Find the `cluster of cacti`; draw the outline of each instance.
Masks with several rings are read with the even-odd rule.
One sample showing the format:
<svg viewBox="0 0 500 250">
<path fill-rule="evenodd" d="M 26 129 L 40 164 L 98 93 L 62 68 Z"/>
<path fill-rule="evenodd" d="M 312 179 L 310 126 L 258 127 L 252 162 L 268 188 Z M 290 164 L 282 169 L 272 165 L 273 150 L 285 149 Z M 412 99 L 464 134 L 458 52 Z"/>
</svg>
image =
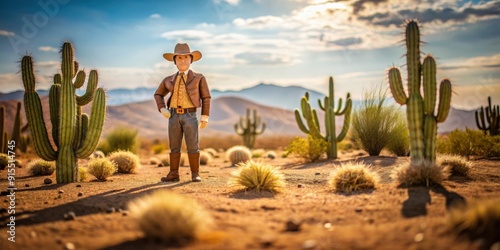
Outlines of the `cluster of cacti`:
<svg viewBox="0 0 500 250">
<path fill-rule="evenodd" d="M 307 127 L 303 123 L 298 109 L 295 110 L 295 117 L 300 130 L 309 135 L 316 139 L 321 139 L 328 143 L 327 152 L 328 159 L 337 159 L 337 143 L 342 141 L 347 134 L 349 128 L 351 111 L 352 105 L 352 101 L 350 97 L 350 93 L 347 93 L 346 102 L 344 109 L 341 109 L 342 105 L 342 98 L 339 99 L 337 110 L 335 110 L 334 91 L 334 82 L 332 76 L 329 79 L 329 96 L 324 97 L 324 104 L 321 103 L 321 100 L 318 100 L 319 105 L 322 110 L 325 111 L 325 135 L 321 134 L 321 131 L 316 110 L 311 108 L 309 101 L 309 95 L 307 91 L 305 95 L 301 100 L 301 105 L 302 115 L 306 121 Z M 343 128 L 338 136 L 336 133 L 336 129 L 335 116 L 340 116 L 345 114 Z"/>
<path fill-rule="evenodd" d="M 26 114 L 33 138 L 34 147 L 38 155 L 43 159 L 49 161 L 56 161 L 57 183 L 63 183 L 74 182 L 78 181 L 77 157 L 83 159 L 91 155 L 95 149 L 101 135 L 105 116 L 105 91 L 101 88 L 97 88 L 98 80 L 97 70 L 91 70 L 85 94 L 81 96 L 76 95 L 75 90 L 83 86 L 86 76 L 83 70 L 78 71 L 78 64 L 74 59 L 74 50 L 70 42 L 64 42 L 62 49 L 62 62 L 61 66 L 62 74 L 56 74 L 49 93 L 50 119 L 52 126 L 52 138 L 56 149 L 51 145 L 43 117 L 43 111 L 39 95 L 35 91 L 35 75 L 31 56 L 24 56 L 21 64 L 23 82 L 25 90 L 24 99 Z M 90 118 L 81 112 L 81 107 L 93 101 Z"/>
<path fill-rule="evenodd" d="M 5 130 L 5 107 L 0 105 L 0 152 L 6 153 L 8 150 L 8 141 L 14 141 L 15 145 L 14 149 L 20 148 L 23 153 L 27 151 L 22 149 L 28 148 L 26 144 L 30 142 L 25 140 L 21 141 L 21 139 L 26 139 L 27 135 L 21 135 L 21 129 L 22 131 L 21 125 L 22 121 L 21 114 L 21 102 L 17 102 L 16 114 L 14 118 L 14 123 L 13 130 L 9 139 L 9 134 Z M 18 144 L 23 143 L 22 146 Z"/>
<path fill-rule="evenodd" d="M 475 111 L 475 118 L 477 126 L 481 131 L 482 129 L 486 135 L 487 131 L 491 136 L 500 135 L 500 106 L 494 104 L 492 108 L 491 97 L 488 97 L 488 107 L 484 108 L 485 107 L 481 106 L 480 111 Z"/>
<path fill-rule="evenodd" d="M 118 173 L 136 173 L 137 171 L 141 166 L 139 157 L 135 154 L 129 151 L 121 150 L 113 152 L 108 156 L 109 160 L 113 162 L 117 167 Z"/>
<path fill-rule="evenodd" d="M 260 116 L 257 116 L 257 110 L 253 110 L 253 118 L 250 117 L 250 109 L 246 109 L 246 117 L 241 117 L 239 123 L 234 125 L 235 132 L 239 135 L 243 137 L 243 141 L 245 146 L 252 149 L 255 144 L 256 137 L 264 132 L 266 127 L 266 123 L 262 123 L 262 127 L 261 125 L 261 120 Z M 259 125 L 261 128 L 258 130 Z"/>
<path fill-rule="evenodd" d="M 410 151 L 411 161 L 414 162 L 425 159 L 435 163 L 436 157 L 436 147 L 437 123 L 443 122 L 446 118 L 450 109 L 451 95 L 451 82 L 447 79 L 443 79 L 440 84 L 439 103 L 436 116 L 435 114 L 436 98 L 437 94 L 436 85 L 436 64 L 434 58 L 427 54 L 421 64 L 420 59 L 420 39 L 419 28 L 417 22 L 412 20 L 407 23 L 406 30 L 406 43 L 407 51 L 406 58 L 407 60 L 408 98 L 404 90 L 400 70 L 396 67 L 390 68 L 388 72 L 389 83 L 394 99 L 401 105 L 407 104 L 407 118 L 410 137 Z M 420 91 L 423 81 L 423 98 Z"/>
<path fill-rule="evenodd" d="M 252 156 L 251 152 L 248 148 L 244 146 L 238 145 L 239 146 L 234 146 L 228 149 L 226 153 L 227 157 L 231 163 L 233 165 L 250 160 Z"/>
</svg>

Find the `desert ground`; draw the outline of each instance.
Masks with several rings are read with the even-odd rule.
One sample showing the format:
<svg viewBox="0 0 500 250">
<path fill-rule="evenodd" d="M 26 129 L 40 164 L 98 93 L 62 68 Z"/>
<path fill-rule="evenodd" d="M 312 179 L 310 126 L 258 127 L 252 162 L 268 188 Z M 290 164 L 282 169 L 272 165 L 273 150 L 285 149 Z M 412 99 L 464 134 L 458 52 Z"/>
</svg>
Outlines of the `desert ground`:
<svg viewBox="0 0 500 250">
<path fill-rule="evenodd" d="M 26 163 L 35 156 L 18 158 L 19 163 L 16 169 L 15 191 L 15 242 L 8 241 L 7 225 L 10 217 L 7 211 L 9 201 L 6 191 L 2 192 L 2 197 L 0 249 L 236 249 L 482 249 L 481 240 L 471 241 L 464 237 L 457 237 L 447 230 L 447 209 L 457 202 L 500 197 L 500 165 L 498 161 L 484 160 L 475 160 L 469 177 L 451 177 L 440 186 L 400 188 L 390 179 L 390 173 L 397 165 L 408 163 L 409 159 L 405 157 L 380 156 L 370 157 L 360 151 L 342 152 L 337 160 L 323 160 L 313 163 L 306 163 L 295 157 L 282 158 L 279 151 L 276 159 L 261 158 L 257 160 L 279 167 L 286 180 L 286 189 L 280 193 L 242 191 L 229 186 L 227 182 L 235 168 L 227 161 L 222 153 L 206 166 L 201 166 L 202 183 L 190 182 L 189 167 L 181 167 L 181 181 L 176 183 L 162 183 L 159 179 L 167 174 L 168 168 L 150 164 L 149 160 L 152 154 L 141 153 L 142 168 L 135 174 L 115 174 L 103 183 L 90 176 L 84 182 L 67 184 L 55 184 L 55 175 L 34 177 L 27 174 Z M 174 245 L 147 239 L 127 211 L 127 202 L 162 189 L 192 198 L 204 206 L 215 221 L 210 232 L 193 241 Z M 335 193 L 328 185 L 329 174 L 341 163 L 353 160 L 371 164 L 381 177 L 381 183 L 374 191 L 348 194 Z M 7 189 L 6 170 L 1 170 L 1 190 Z M 72 220 L 65 220 L 64 215 L 71 211 L 77 216 Z M 53 179 L 53 184 L 43 184 L 46 178 Z M 79 160 L 84 165 L 86 160 Z"/>
</svg>

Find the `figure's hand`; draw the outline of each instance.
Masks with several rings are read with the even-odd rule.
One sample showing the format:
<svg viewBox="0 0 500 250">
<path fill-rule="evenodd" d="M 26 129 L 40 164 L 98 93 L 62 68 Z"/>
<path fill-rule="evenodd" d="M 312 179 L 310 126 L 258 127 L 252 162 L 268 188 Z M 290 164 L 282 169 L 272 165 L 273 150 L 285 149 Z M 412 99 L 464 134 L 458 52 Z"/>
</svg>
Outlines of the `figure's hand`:
<svg viewBox="0 0 500 250">
<path fill-rule="evenodd" d="M 209 116 L 205 115 L 202 115 L 200 121 L 200 125 L 198 126 L 202 129 L 204 129 L 208 124 L 208 122 Z"/>
<path fill-rule="evenodd" d="M 202 129 L 204 129 L 208 124 L 208 122 L 206 121 L 201 121 L 200 124 L 199 128 L 200 127 Z"/>
<path fill-rule="evenodd" d="M 171 113 L 165 108 L 161 108 L 160 111 L 165 118 L 169 119 L 171 117 Z"/>
</svg>

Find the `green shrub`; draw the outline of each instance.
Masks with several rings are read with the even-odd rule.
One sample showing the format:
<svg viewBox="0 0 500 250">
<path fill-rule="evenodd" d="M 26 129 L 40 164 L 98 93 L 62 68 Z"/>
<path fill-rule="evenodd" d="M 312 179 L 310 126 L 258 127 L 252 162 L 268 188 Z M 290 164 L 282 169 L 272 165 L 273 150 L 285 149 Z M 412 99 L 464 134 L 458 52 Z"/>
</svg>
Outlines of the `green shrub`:
<svg viewBox="0 0 500 250">
<path fill-rule="evenodd" d="M 436 141 L 436 150 L 438 154 L 452 154 L 451 143 L 451 142 L 448 137 L 448 135 L 438 135 Z"/>
<path fill-rule="evenodd" d="M 52 175 L 54 172 L 56 167 L 54 161 L 47 161 L 40 159 L 36 159 L 38 160 L 34 160 L 29 163 L 28 163 L 27 167 L 31 175 L 35 176 Z"/>
<path fill-rule="evenodd" d="M 232 176 L 228 183 L 232 186 L 241 187 L 247 190 L 280 192 L 284 188 L 285 184 L 283 175 L 278 171 L 276 167 L 264 164 L 251 161 L 245 161 L 247 162 L 237 164 L 238 170 L 232 173 Z"/>
<path fill-rule="evenodd" d="M 264 153 L 265 155 L 265 150 L 263 149 L 256 149 L 251 151 L 252 155 L 252 158 L 259 158 L 263 157 Z"/>
<path fill-rule="evenodd" d="M 93 175 L 96 179 L 102 181 L 106 181 L 106 179 L 114 174 L 117 170 L 117 168 L 115 164 L 107 158 L 94 158 L 96 159 L 91 159 L 88 163 L 87 167 L 89 174 Z"/>
<path fill-rule="evenodd" d="M 160 144 L 156 144 L 152 146 L 152 150 L 154 154 L 160 154 L 166 150 L 167 148 L 167 146 L 165 144 L 161 143 Z"/>
<path fill-rule="evenodd" d="M 242 162 L 245 162 L 251 159 L 251 151 L 246 147 L 241 145 L 237 145 L 232 147 L 228 149 L 226 153 L 227 157 L 233 166 L 234 165 L 235 165 Z"/>
<path fill-rule="evenodd" d="M 370 166 L 362 163 L 352 162 L 343 163 L 343 164 L 332 172 L 329 182 L 330 187 L 334 189 L 335 191 L 340 192 L 348 193 L 348 192 L 368 190 L 375 189 L 379 182 L 380 178 L 371 168 Z"/>
<path fill-rule="evenodd" d="M 110 154 L 109 159 L 111 161 L 117 166 L 117 171 L 120 173 L 136 173 L 137 171 L 141 166 L 139 157 L 133 153 L 129 151 L 118 150 Z"/>
<path fill-rule="evenodd" d="M 398 118 L 394 121 L 394 125 L 391 136 L 386 146 L 387 150 L 397 156 L 408 156 L 410 152 L 410 143 L 409 132 L 404 112 L 400 110 L 397 114 Z"/>
<path fill-rule="evenodd" d="M 115 151 L 122 150 L 130 151 L 136 154 L 139 143 L 137 136 L 138 130 L 131 129 L 126 127 L 118 127 L 111 131 L 105 136 L 103 141 L 99 145 L 98 149 L 105 153 L 107 155 Z"/>
<path fill-rule="evenodd" d="M 446 137 L 441 138 L 440 147 L 438 152 L 458 155 L 467 157 L 471 156 L 492 157 L 500 157 L 500 136 L 489 136 L 478 130 L 474 130 L 466 128 L 465 131 L 457 129 L 453 131 Z M 449 152 L 445 151 L 449 150 Z"/>
<path fill-rule="evenodd" d="M 307 138 L 295 137 L 285 149 L 286 153 L 285 158 L 288 154 L 292 154 L 302 158 L 307 161 L 313 162 L 318 160 L 325 153 L 327 149 L 327 142 L 322 139 L 315 139 L 309 134 Z"/>
<path fill-rule="evenodd" d="M 85 181 L 87 179 L 88 175 L 88 169 L 85 167 L 78 167 L 79 181 L 80 182 Z"/>
<path fill-rule="evenodd" d="M 396 127 L 404 118 L 401 114 L 400 108 L 394 105 L 390 106 L 384 106 L 384 103 L 387 97 L 387 91 L 382 92 L 381 86 L 377 90 L 374 88 L 364 93 L 364 98 L 361 107 L 354 112 L 352 116 L 352 136 L 359 146 L 371 156 L 375 156 L 379 155 L 382 149 L 388 145 L 393 136 L 404 136 L 401 134 L 397 135 L 395 131 Z"/>
</svg>

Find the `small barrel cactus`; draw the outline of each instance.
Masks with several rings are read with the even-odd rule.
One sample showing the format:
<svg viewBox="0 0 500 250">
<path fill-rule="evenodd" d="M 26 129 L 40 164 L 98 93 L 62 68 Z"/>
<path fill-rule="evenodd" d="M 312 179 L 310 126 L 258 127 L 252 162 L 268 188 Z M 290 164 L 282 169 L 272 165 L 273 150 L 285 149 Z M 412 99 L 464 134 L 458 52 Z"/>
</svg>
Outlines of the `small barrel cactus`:
<svg viewBox="0 0 500 250">
<path fill-rule="evenodd" d="M 250 160 L 252 155 L 250 150 L 247 147 L 239 145 L 238 146 L 234 146 L 228 149 L 226 153 L 227 156 L 232 165 L 236 165 L 236 164 Z"/>
</svg>

